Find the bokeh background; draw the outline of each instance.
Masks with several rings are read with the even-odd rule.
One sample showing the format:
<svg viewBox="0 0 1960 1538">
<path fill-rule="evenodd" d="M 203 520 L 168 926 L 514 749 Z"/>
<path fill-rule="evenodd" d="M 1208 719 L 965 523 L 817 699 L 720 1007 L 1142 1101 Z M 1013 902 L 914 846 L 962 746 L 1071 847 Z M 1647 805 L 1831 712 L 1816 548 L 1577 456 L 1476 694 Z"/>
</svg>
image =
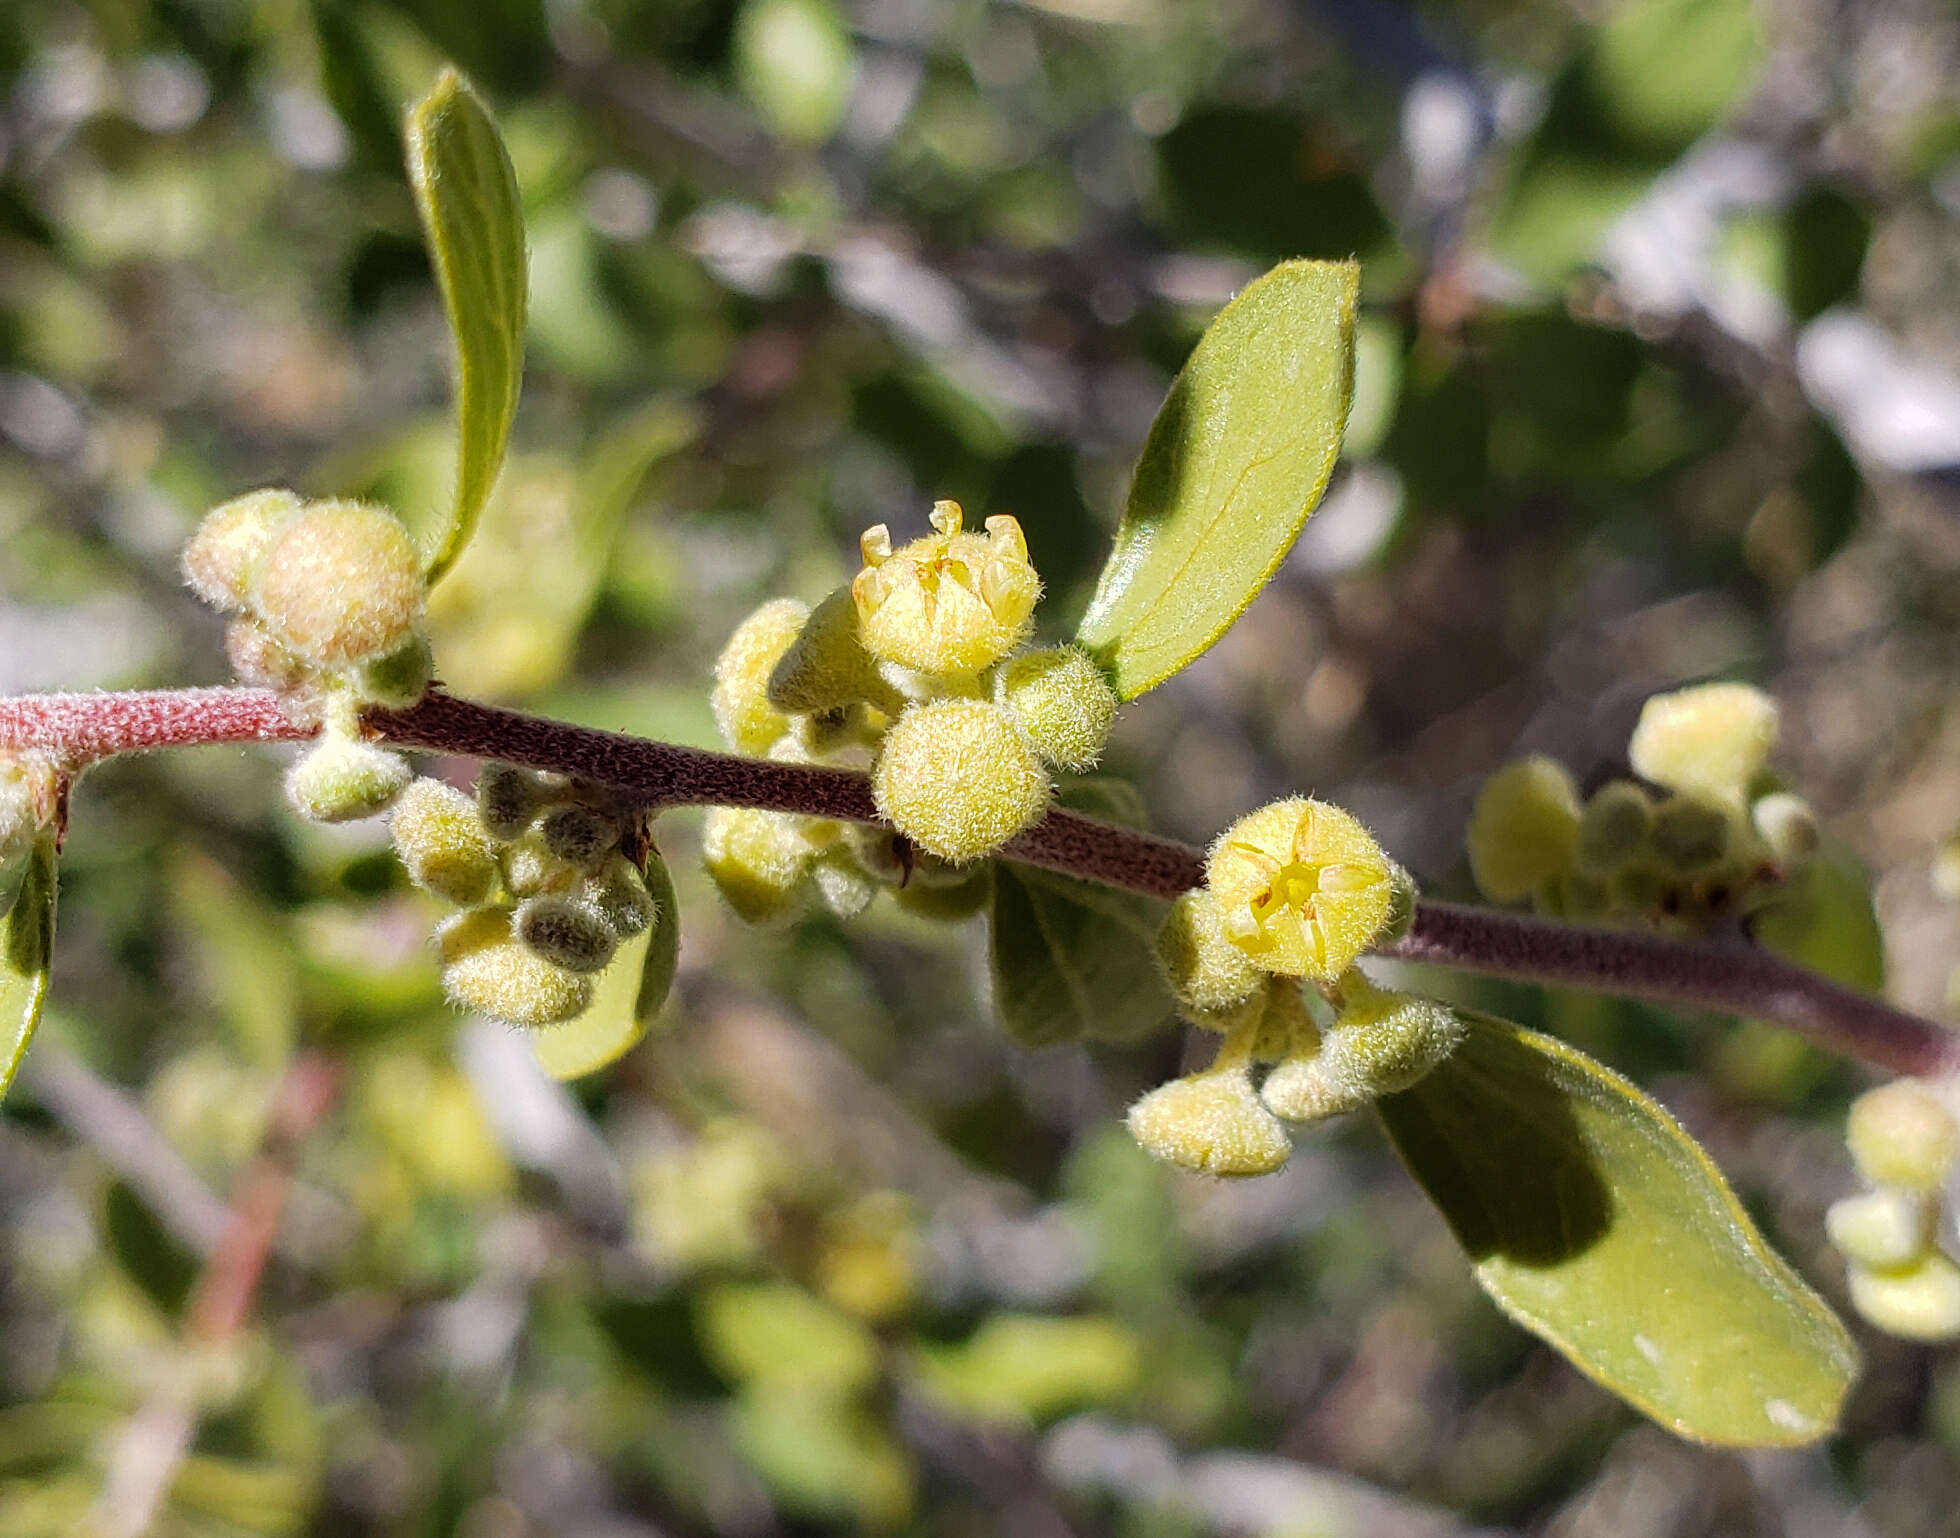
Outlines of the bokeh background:
<svg viewBox="0 0 1960 1538">
<path fill-rule="evenodd" d="M 935 496 L 1022 519 L 1063 635 L 1092 585 L 1141 438 L 1176 366 L 1218 304 L 1278 257 L 1364 259 L 1358 402 L 1334 490 L 1270 589 L 1207 658 L 1127 711 L 1111 754 L 1161 829 L 1198 841 L 1258 801 L 1307 789 L 1354 807 L 1436 894 L 1468 895 L 1460 832 L 1479 778 L 1523 750 L 1610 775 L 1646 693 L 1718 674 L 1761 682 L 1785 708 L 1779 765 L 1872 869 L 1895 997 L 1942 1010 L 1960 922 L 1926 881 L 1935 841 L 1960 820 L 1960 20 L 1944 0 L 1023 0 L 6 0 L 0 33 L 0 691 L 219 682 L 219 626 L 178 584 L 174 553 L 204 507 L 261 483 L 378 497 L 421 519 L 447 494 L 447 338 L 400 167 L 399 109 L 454 59 L 498 107 L 524 193 L 533 265 L 529 368 L 513 457 L 483 535 L 435 607 L 439 671 L 454 689 L 608 727 L 711 743 L 704 680 L 721 639 L 765 595 L 816 598 L 849 575 L 865 524 L 918 531 Z M 277 754 L 213 748 L 108 766 L 84 784 L 66 852 L 54 1008 L 0 1123 L 0 1536 L 268 1534 L 594 1538 L 888 1531 L 979 1535 L 1922 1535 L 1960 1530 L 1960 1358 L 1874 1338 L 1841 1435 L 1811 1452 L 1737 1455 L 1673 1441 L 1503 1321 L 1366 1119 L 1305 1134 L 1284 1174 L 1218 1185 L 1152 1166 L 1119 1127 L 1127 1099 L 1196 1058 L 1182 1034 L 1023 1049 L 989 1021 L 983 925 L 936 927 L 891 909 L 753 933 L 726 915 L 695 866 L 698 818 L 662 820 L 685 926 L 678 994 L 649 1041 L 592 1081 L 554 1084 L 518 1037 L 444 1008 L 424 938 L 434 912 L 393 869 L 379 827 L 304 828 L 279 806 Z M 1707 1143 L 1772 1234 L 1828 1295 L 1842 1297 L 1821 1208 L 1852 1185 L 1838 1127 L 1859 1075 L 1766 1028 L 1523 989 L 1461 993 L 1568 1036 L 1649 1084 Z M 288 1190 L 276 1247 L 243 1325 L 213 1345 L 191 1302 L 236 1193 L 269 1176 Z M 314 1090 L 319 1111 L 296 1140 L 279 1110 Z"/>
</svg>

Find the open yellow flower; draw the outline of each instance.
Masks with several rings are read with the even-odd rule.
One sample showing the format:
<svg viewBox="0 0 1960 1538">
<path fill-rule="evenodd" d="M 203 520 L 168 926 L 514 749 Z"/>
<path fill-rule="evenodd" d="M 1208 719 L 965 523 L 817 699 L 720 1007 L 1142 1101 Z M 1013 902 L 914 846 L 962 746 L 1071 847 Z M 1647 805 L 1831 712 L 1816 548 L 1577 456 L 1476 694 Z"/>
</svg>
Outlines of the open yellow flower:
<svg viewBox="0 0 1960 1538">
<path fill-rule="evenodd" d="M 860 541 L 865 564 L 851 584 L 863 645 L 878 658 L 931 676 L 956 677 L 974 674 L 1007 656 L 1025 637 L 1040 588 L 1018 520 L 1004 514 L 987 518 L 984 535 L 962 532 L 963 514 L 958 502 L 937 502 L 930 517 L 935 533 L 893 550 L 887 525 L 868 528 Z"/>
<path fill-rule="evenodd" d="M 1217 900 L 1224 934 L 1266 971 L 1324 982 L 1338 978 L 1380 933 L 1391 912 L 1394 882 L 1392 864 L 1359 820 L 1339 808 L 1298 796 L 1266 806 L 1233 824 L 1212 848 L 1207 869 L 1208 884 Z"/>
</svg>

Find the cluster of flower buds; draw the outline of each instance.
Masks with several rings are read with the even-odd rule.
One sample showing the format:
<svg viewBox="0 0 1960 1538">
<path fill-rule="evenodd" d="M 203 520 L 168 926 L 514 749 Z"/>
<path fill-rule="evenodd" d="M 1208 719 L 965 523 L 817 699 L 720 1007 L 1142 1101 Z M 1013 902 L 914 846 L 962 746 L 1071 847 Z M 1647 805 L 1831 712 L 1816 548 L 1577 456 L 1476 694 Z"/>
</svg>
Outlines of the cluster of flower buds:
<svg viewBox="0 0 1960 1538">
<path fill-rule="evenodd" d="M 363 704 L 408 705 L 423 695 L 432 663 L 422 626 L 426 586 L 419 557 L 407 530 L 385 508 L 344 500 L 307 501 L 290 491 L 272 487 L 237 497 L 207 513 L 183 553 L 183 570 L 191 588 L 207 603 L 233 616 L 226 632 L 226 653 L 241 680 L 280 691 L 298 712 L 318 719 L 322 735 L 286 777 L 289 800 L 304 816 L 329 823 L 368 816 L 385 809 L 412 778 L 406 762 L 364 739 L 357 718 Z"/>
<path fill-rule="evenodd" d="M 1414 912 L 1414 883 L 1349 813 L 1321 802 L 1295 797 L 1256 811 L 1229 828 L 1210 851 L 1206 886 L 1181 895 L 1159 930 L 1158 953 L 1169 987 L 1188 1021 L 1223 1035 L 1219 1053 L 1207 1069 L 1160 1086 L 1132 1105 L 1127 1124 L 1139 1143 L 1158 1158 L 1187 1169 L 1224 1177 L 1268 1173 L 1285 1163 L 1291 1145 L 1282 1123 L 1320 1120 L 1413 1085 L 1456 1048 L 1464 1027 L 1452 1011 L 1431 1001 L 1378 989 L 1352 965 L 1365 949 L 1404 932 Z M 1314 984 L 1332 1007 L 1332 1023 L 1321 1030 L 1309 1009 L 1305 985 Z"/>
<path fill-rule="evenodd" d="M 791 910 L 807 882 L 839 914 L 855 913 L 887 887 L 920 913 L 961 917 L 986 902 L 989 880 L 977 861 L 1041 818 L 1048 804 L 1051 770 L 1078 771 L 1094 766 L 1111 729 L 1118 701 L 1096 663 L 1075 647 L 1024 649 L 1040 585 L 1015 518 L 989 517 L 983 534 L 965 532 L 959 504 L 941 500 L 930 515 L 934 533 L 895 549 L 885 525 L 867 530 L 860 542 L 865 564 L 852 583 L 811 609 L 786 598 L 765 603 L 737 629 L 718 660 L 712 702 L 723 739 L 737 752 L 870 770 L 875 801 L 891 830 L 849 828 L 824 819 L 728 808 L 711 813 L 704 840 L 708 869 L 739 916 L 760 922 Z"/>
<path fill-rule="evenodd" d="M 1827 1230 L 1834 1245 L 1846 1256 L 1849 1292 L 1854 1305 L 1869 1322 L 1891 1334 L 1922 1341 L 1944 1341 L 1960 1337 L 1960 1269 L 1937 1245 L 1945 1185 L 1960 1147 L 1960 1131 L 1940 1092 L 1928 1083 L 1901 1079 L 1863 1094 L 1851 1106 L 1846 1134 L 1851 1156 L 1869 1189 L 1834 1203 L 1827 1214 Z"/>
<path fill-rule="evenodd" d="M 1473 876 L 1487 899 L 1505 904 L 1528 899 L 1553 916 L 1702 931 L 1746 911 L 1766 890 L 1797 871 L 1817 848 L 1817 822 L 1802 799 L 1765 783 L 1765 766 L 1777 732 L 1777 707 L 1764 693 L 1745 684 L 1708 684 L 1654 697 L 1645 706 L 1628 748 L 1635 778 L 1612 779 L 1583 799 L 1569 771 L 1551 759 L 1533 756 L 1504 766 L 1481 787 L 1467 835 Z"/>
<path fill-rule="evenodd" d="M 523 1027 L 543 1027 L 571 1020 L 591 1005 L 595 976 L 610 963 L 622 942 L 672 918 L 660 912 L 638 861 L 659 859 L 650 849 L 634 849 L 639 824 L 635 810 L 588 786 L 494 762 L 483 765 L 474 798 L 439 781 L 417 778 L 396 800 L 390 823 L 395 848 L 414 883 L 462 909 L 439 924 L 436 934 L 445 990 L 452 1003 Z"/>
</svg>

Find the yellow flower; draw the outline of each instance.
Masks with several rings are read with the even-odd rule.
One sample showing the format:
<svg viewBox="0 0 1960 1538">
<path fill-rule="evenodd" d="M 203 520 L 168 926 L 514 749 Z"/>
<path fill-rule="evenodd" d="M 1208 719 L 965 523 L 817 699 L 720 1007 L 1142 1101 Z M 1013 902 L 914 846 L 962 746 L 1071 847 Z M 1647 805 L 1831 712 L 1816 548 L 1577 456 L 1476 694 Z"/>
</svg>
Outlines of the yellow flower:
<svg viewBox="0 0 1960 1538">
<path fill-rule="evenodd" d="M 1005 657 L 1025 637 L 1040 588 L 1019 523 L 1009 515 L 988 517 L 985 535 L 962 533 L 963 512 L 955 501 L 936 502 L 930 518 L 936 533 L 894 550 L 885 524 L 866 530 L 860 542 L 865 564 L 851 585 L 863 645 L 878 658 L 929 675 L 955 678 L 974 674 Z"/>
<path fill-rule="evenodd" d="M 1349 812 L 1306 798 L 1290 798 L 1258 810 L 1230 827 L 1211 850 L 1207 873 L 1208 885 L 1217 898 L 1224 934 L 1267 971 L 1325 982 L 1335 980 L 1376 938 L 1390 916 L 1394 893 L 1393 866 L 1368 831 Z"/>
</svg>

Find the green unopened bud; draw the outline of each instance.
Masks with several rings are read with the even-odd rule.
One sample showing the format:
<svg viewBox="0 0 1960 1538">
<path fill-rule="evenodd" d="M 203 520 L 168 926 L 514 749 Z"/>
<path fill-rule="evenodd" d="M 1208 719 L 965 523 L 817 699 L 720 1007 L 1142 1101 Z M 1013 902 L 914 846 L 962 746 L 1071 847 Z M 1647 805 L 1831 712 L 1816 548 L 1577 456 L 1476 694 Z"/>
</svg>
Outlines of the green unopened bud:
<svg viewBox="0 0 1960 1538">
<path fill-rule="evenodd" d="M 1669 798 L 1655 810 L 1648 836 L 1648 848 L 1667 869 L 1679 875 L 1694 875 L 1717 867 L 1730 851 L 1731 817 L 1722 809 L 1691 797 L 1677 796 Z"/>
<path fill-rule="evenodd" d="M 1031 651 L 1011 658 L 999 669 L 995 698 L 1011 712 L 1039 755 L 1056 768 L 1078 772 L 1094 767 L 1108 739 L 1118 705 L 1117 697 L 1097 665 L 1080 648 L 1065 646 Z"/>
<path fill-rule="evenodd" d="M 582 896 L 604 919 L 621 939 L 631 938 L 651 927 L 659 917 L 659 906 L 648 890 L 648 883 L 638 867 L 623 854 L 615 853 L 607 858 L 599 872 L 584 882 Z M 660 857 L 653 853 L 649 858 L 656 860 Z"/>
<path fill-rule="evenodd" d="M 596 908 L 566 895 L 544 893 L 524 900 L 515 911 L 512 931 L 521 943 L 549 963 L 573 973 L 592 973 L 603 969 L 611 960 L 619 944 L 619 935 Z"/>
<path fill-rule="evenodd" d="M 1342 1004 L 1333 1026 L 1322 1035 L 1321 1058 L 1331 1080 L 1363 1090 L 1371 1097 L 1399 1092 L 1419 1082 L 1456 1049 L 1467 1031 L 1461 1017 L 1446 1004 L 1412 995 L 1377 989 L 1354 973 L 1341 982 Z"/>
<path fill-rule="evenodd" d="M 1752 824 L 1772 858 L 1787 872 L 1802 866 L 1817 850 L 1820 837 L 1815 815 L 1803 798 L 1787 792 L 1776 792 L 1759 798 L 1750 809 Z"/>
<path fill-rule="evenodd" d="M 540 830 L 547 847 L 558 860 L 585 870 L 595 869 L 604 856 L 618 844 L 621 832 L 618 818 L 582 803 L 575 802 L 553 808 L 541 821 Z"/>
<path fill-rule="evenodd" d="M 1826 1230 L 1833 1245 L 1850 1260 L 1869 1268 L 1882 1270 L 1903 1268 L 1927 1252 L 1933 1241 L 1936 1209 L 1928 1198 L 1889 1187 L 1848 1197 L 1833 1203 L 1826 1213 Z"/>
<path fill-rule="evenodd" d="M 591 1005 L 593 979 L 555 966 L 521 943 L 509 938 L 468 949 L 444 967 L 441 975 L 445 993 L 453 1005 L 528 1029 L 560 1024 L 579 1016 Z"/>
<path fill-rule="evenodd" d="M 880 885 L 842 846 L 825 852 L 812 862 L 810 873 L 821 899 L 834 915 L 840 918 L 853 918 L 869 907 L 881 889 Z"/>
<path fill-rule="evenodd" d="M 889 729 L 871 775 L 877 810 L 919 847 L 957 864 L 989 853 L 1041 818 L 1048 803 L 1049 785 L 1038 759 L 1004 711 L 989 701 L 949 699 L 911 705 Z"/>
<path fill-rule="evenodd" d="M 1855 1265 L 1848 1268 L 1847 1280 L 1852 1304 L 1870 1323 L 1889 1334 L 1921 1342 L 1941 1342 L 1960 1336 L 1960 1271 L 1946 1255 L 1934 1252 L 1897 1271 L 1871 1269 Z"/>
<path fill-rule="evenodd" d="M 530 826 L 545 800 L 532 774 L 516 766 L 495 761 L 484 763 L 479 773 L 476 791 L 479 812 L 484 825 L 494 838 L 501 840 L 514 839 Z"/>
<path fill-rule="evenodd" d="M 1271 1070 L 1261 1088 L 1261 1100 L 1276 1115 L 1289 1122 L 1313 1122 L 1363 1108 L 1375 1097 L 1367 1087 L 1337 1073 L 1325 1053 L 1325 1040 L 1318 1031 L 1297 1033 L 1290 1053 Z"/>
<path fill-rule="evenodd" d="M 1863 1176 L 1875 1184 L 1922 1192 L 1938 1191 L 1952 1166 L 1960 1139 L 1952 1116 L 1930 1088 L 1914 1080 L 1897 1080 L 1861 1094 L 1851 1105 L 1847 1123 L 1847 1141 L 1852 1158 Z"/>
<path fill-rule="evenodd" d="M 1263 992 L 1267 974 L 1245 951 L 1225 937 L 1215 894 L 1203 888 L 1183 893 L 1172 906 L 1157 936 L 1157 950 L 1172 994 L 1183 1007 L 1209 1017 L 1240 1008 Z"/>
<path fill-rule="evenodd" d="M 318 822 L 335 823 L 368 817 L 384 811 L 414 778 L 410 766 L 400 756 L 363 741 L 327 734 L 287 770 L 284 782 L 288 801 L 301 815 Z"/>
<path fill-rule="evenodd" d="M 500 903 L 466 910 L 447 916 L 435 926 L 434 937 L 439 961 L 446 966 L 488 946 L 510 942 L 512 935 L 513 908 L 510 904 Z"/>
<path fill-rule="evenodd" d="M 348 666 L 384 656 L 406 644 L 421 618 L 425 590 L 419 558 L 412 539 L 397 519 L 383 508 L 345 501 L 314 502 L 284 523 L 259 563 L 252 584 L 251 605 L 276 640 L 303 659 L 320 666 Z"/>
<path fill-rule="evenodd" d="M 814 853 L 794 815 L 745 808 L 714 808 L 708 815 L 703 838 L 704 863 L 709 874 L 735 913 L 749 923 L 762 923 L 788 912 Z"/>
<path fill-rule="evenodd" d="M 418 886 L 459 905 L 473 906 L 489 898 L 499 876 L 496 848 L 481 822 L 474 799 L 435 779 L 419 778 L 409 785 L 395 802 L 390 824 L 394 845 L 411 880 Z"/>
<path fill-rule="evenodd" d="M 1394 904 L 1394 880 L 1387 856 L 1361 823 L 1341 808 L 1298 796 L 1267 806 L 1235 822 L 1211 848 L 1206 873 L 1225 936 L 1264 970 L 1321 982 L 1337 979 L 1381 933 Z"/>
<path fill-rule="evenodd" d="M 1652 805 L 1645 791 L 1631 781 L 1615 780 L 1600 786 L 1586 802 L 1580 821 L 1575 854 L 1581 871 L 1596 878 L 1610 879 L 1643 851 L 1652 817 Z"/>
<path fill-rule="evenodd" d="M 392 708 L 405 709 L 419 701 L 426 692 L 433 675 L 433 658 L 428 639 L 415 634 L 395 651 L 362 666 L 357 687 L 363 700 Z"/>
<path fill-rule="evenodd" d="M 253 491 L 219 505 L 205 515 L 182 552 L 182 567 L 187 583 L 202 601 L 222 611 L 236 611 L 245 606 L 253 575 L 283 523 L 302 508 L 302 500 L 294 493 L 280 487 Z"/>
<path fill-rule="evenodd" d="M 894 550 L 885 525 L 867 529 L 860 542 L 865 564 L 851 585 L 863 645 L 876 657 L 932 677 L 965 677 L 987 668 L 1017 647 L 1026 633 L 1040 589 L 1018 521 L 1005 515 L 987 518 L 985 535 L 962 533 L 963 515 L 958 502 L 936 502 L 930 518 L 936 532 Z"/>
<path fill-rule="evenodd" d="M 1672 889 L 1668 881 L 1656 872 L 1642 866 L 1631 866 L 1617 873 L 1607 887 L 1611 910 L 1620 914 L 1650 918 L 1662 912 Z"/>
<path fill-rule="evenodd" d="M 903 708 L 904 699 L 887 681 L 860 637 L 858 613 L 849 588 L 839 588 L 819 603 L 769 675 L 766 692 L 769 705 L 789 714 L 821 714 L 865 701 L 893 715 Z"/>
<path fill-rule="evenodd" d="M 567 869 L 563 861 L 551 852 L 539 831 L 532 828 L 501 848 L 499 858 L 506 890 L 514 897 L 523 898 L 535 895 L 554 883 L 561 886 L 566 884 Z"/>
<path fill-rule="evenodd" d="M 968 867 L 948 867 L 949 879 L 928 879 L 916 868 L 910 880 L 894 889 L 894 898 L 899 906 L 922 917 L 949 922 L 964 920 L 986 909 L 992 898 L 994 886 L 992 862 L 982 862 Z"/>
<path fill-rule="evenodd" d="M 769 688 L 772 672 L 796 639 L 811 613 L 805 604 L 787 597 L 765 602 L 742 622 L 724 647 L 715 664 L 715 679 L 710 698 L 715 720 L 725 742 L 735 751 L 761 757 L 790 727 L 788 716 L 769 701 Z"/>
<path fill-rule="evenodd" d="M 262 623 L 251 617 L 240 616 L 226 626 L 224 646 L 227 660 L 235 677 L 244 683 L 290 694 L 306 682 L 310 671 L 304 661 L 275 641 Z"/>
<path fill-rule="evenodd" d="M 1493 902 L 1511 903 L 1531 895 L 1540 885 L 1569 871 L 1575 862 L 1580 818 L 1577 788 L 1565 766 L 1543 756 L 1534 756 L 1505 765 L 1488 778 L 1479 791 L 1466 835 L 1473 877 L 1480 891 Z"/>
<path fill-rule="evenodd" d="M 1245 1177 L 1269 1173 L 1283 1166 L 1291 1153 L 1290 1141 L 1283 1126 L 1254 1091 L 1247 1066 L 1243 1062 L 1170 1081 L 1136 1101 L 1127 1113 L 1127 1127 L 1140 1145 L 1158 1159 L 1195 1172 L 1224 1177 Z"/>
<path fill-rule="evenodd" d="M 1372 944 L 1378 946 L 1404 938 L 1413 926 L 1420 892 L 1413 875 L 1396 861 L 1389 860 L 1391 899 L 1388 913 Z"/>
<path fill-rule="evenodd" d="M 1758 688 L 1740 683 L 1717 683 L 1693 687 L 1653 697 L 1646 702 L 1628 748 L 1633 769 L 1644 778 L 1685 794 L 1728 804 L 1737 803 L 1765 765 L 1778 733 L 1777 705 Z"/>
</svg>

